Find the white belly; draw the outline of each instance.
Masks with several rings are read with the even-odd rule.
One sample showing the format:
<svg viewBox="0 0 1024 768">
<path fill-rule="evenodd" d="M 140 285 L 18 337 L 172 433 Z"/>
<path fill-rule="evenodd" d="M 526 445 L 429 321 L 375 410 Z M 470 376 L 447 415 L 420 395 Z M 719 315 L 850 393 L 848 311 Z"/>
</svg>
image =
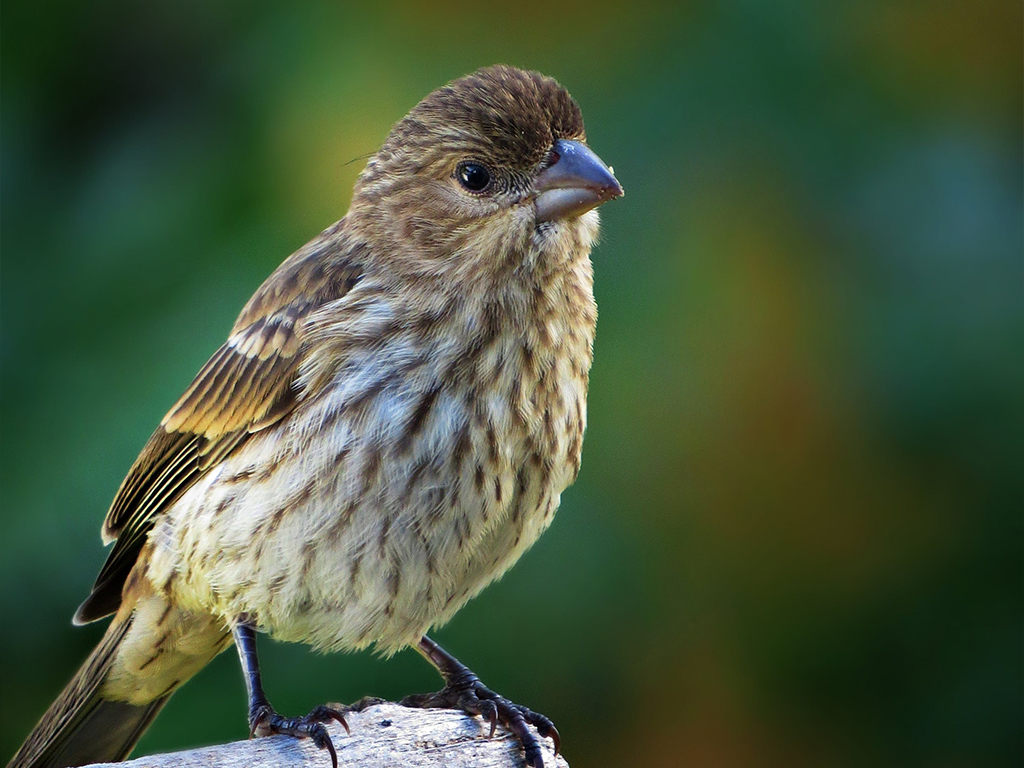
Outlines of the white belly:
<svg viewBox="0 0 1024 768">
<path fill-rule="evenodd" d="M 373 643 L 385 654 L 415 642 L 430 626 L 448 620 L 461 605 L 514 563 L 550 523 L 562 492 L 578 470 L 585 382 L 576 387 L 567 375 L 565 386 L 548 388 L 555 397 L 543 406 L 517 383 L 518 399 L 508 393 L 469 403 L 444 389 L 435 395 L 412 440 L 405 436 L 426 391 L 387 385 L 355 408 L 351 381 L 293 413 L 280 428 L 255 435 L 222 464 L 189 490 L 158 523 L 150 538 L 157 544 L 150 577 L 186 607 L 219 615 L 230 622 L 244 615 L 281 640 L 302 642 L 329 649 L 357 649 Z M 544 420 L 556 424 L 566 437 L 547 441 Z"/>
</svg>

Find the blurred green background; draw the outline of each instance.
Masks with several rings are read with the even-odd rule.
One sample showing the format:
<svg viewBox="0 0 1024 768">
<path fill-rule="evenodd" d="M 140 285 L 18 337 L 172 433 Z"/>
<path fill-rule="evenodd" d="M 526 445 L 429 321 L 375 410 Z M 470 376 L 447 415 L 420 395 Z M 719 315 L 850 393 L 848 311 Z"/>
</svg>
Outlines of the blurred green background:
<svg viewBox="0 0 1024 768">
<path fill-rule="evenodd" d="M 1024 716 L 1024 258 L 1022 250 L 1022 15 L 1020 2 L 756 2 L 439 4 L 379 2 L 363 12 L 328 3 L 7 1 L 2 10 L 0 124 L 2 159 L 2 472 L 0 758 L 7 759 L 103 630 L 69 622 L 104 558 L 98 527 L 119 482 L 153 427 L 225 335 L 245 299 L 285 256 L 345 212 L 355 176 L 394 122 L 431 89 L 482 65 L 500 61 L 543 70 L 566 84 L 582 106 L 592 147 L 615 169 L 628 195 L 603 209 L 604 239 L 594 255 L 600 319 L 583 471 L 551 530 L 506 578 L 464 609 L 438 637 L 493 687 L 553 717 L 573 766 L 1020 766 Z M 264 641 L 265 680 L 276 707 L 294 715 L 324 701 L 434 690 L 439 680 L 416 654 L 324 656 Z M 225 654 L 175 696 L 138 751 L 168 750 L 246 736 L 244 690 L 234 654 Z"/>
</svg>

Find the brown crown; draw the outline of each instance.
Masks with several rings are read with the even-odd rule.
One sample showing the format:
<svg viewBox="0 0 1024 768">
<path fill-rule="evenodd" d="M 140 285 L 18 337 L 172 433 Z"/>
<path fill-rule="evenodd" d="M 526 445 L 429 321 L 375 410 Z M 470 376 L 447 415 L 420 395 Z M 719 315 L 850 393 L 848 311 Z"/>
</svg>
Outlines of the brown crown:
<svg viewBox="0 0 1024 768">
<path fill-rule="evenodd" d="M 567 91 L 554 79 L 533 71 L 526 71 L 505 65 L 494 65 L 476 71 L 430 93 L 393 129 L 383 149 L 385 155 L 436 141 L 440 134 L 507 166 L 527 170 L 540 162 L 556 139 L 586 139 L 580 108 Z"/>
</svg>

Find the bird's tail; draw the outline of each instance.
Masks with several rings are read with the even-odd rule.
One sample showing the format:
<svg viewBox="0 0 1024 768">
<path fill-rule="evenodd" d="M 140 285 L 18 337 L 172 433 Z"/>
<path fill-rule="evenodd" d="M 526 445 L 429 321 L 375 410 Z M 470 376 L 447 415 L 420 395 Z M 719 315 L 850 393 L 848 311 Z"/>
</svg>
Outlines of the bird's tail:
<svg viewBox="0 0 1024 768">
<path fill-rule="evenodd" d="M 100 642 L 57 699 L 47 711 L 10 762 L 7 768 L 69 768 L 97 762 L 113 762 L 125 759 L 174 691 L 225 647 L 225 630 L 189 614 L 184 615 L 151 598 L 119 611 Z"/>
<path fill-rule="evenodd" d="M 144 705 L 134 705 L 126 702 L 105 700 L 101 694 L 102 685 L 110 670 L 131 624 L 130 614 L 127 618 L 113 621 L 99 644 L 45 714 L 11 761 L 8 768 L 55 768 L 59 766 L 77 766 L 95 762 L 119 761 L 125 758 L 166 701 L 169 695 Z"/>
</svg>

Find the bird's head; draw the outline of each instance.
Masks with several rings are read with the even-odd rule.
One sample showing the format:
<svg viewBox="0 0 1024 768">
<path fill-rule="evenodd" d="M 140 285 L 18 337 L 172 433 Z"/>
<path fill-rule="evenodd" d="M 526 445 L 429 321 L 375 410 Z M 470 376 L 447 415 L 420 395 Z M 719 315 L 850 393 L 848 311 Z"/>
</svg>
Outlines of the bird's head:
<svg viewBox="0 0 1024 768">
<path fill-rule="evenodd" d="M 565 89 L 550 77 L 502 65 L 484 68 L 433 91 L 396 124 L 379 152 L 370 159 L 356 186 L 351 213 L 376 242 L 387 242 L 391 254 L 408 259 L 426 272 L 454 262 L 515 268 L 524 262 L 553 263 L 588 251 L 597 233 L 596 207 L 624 193 L 610 169 L 588 148 L 580 108 Z"/>
</svg>

